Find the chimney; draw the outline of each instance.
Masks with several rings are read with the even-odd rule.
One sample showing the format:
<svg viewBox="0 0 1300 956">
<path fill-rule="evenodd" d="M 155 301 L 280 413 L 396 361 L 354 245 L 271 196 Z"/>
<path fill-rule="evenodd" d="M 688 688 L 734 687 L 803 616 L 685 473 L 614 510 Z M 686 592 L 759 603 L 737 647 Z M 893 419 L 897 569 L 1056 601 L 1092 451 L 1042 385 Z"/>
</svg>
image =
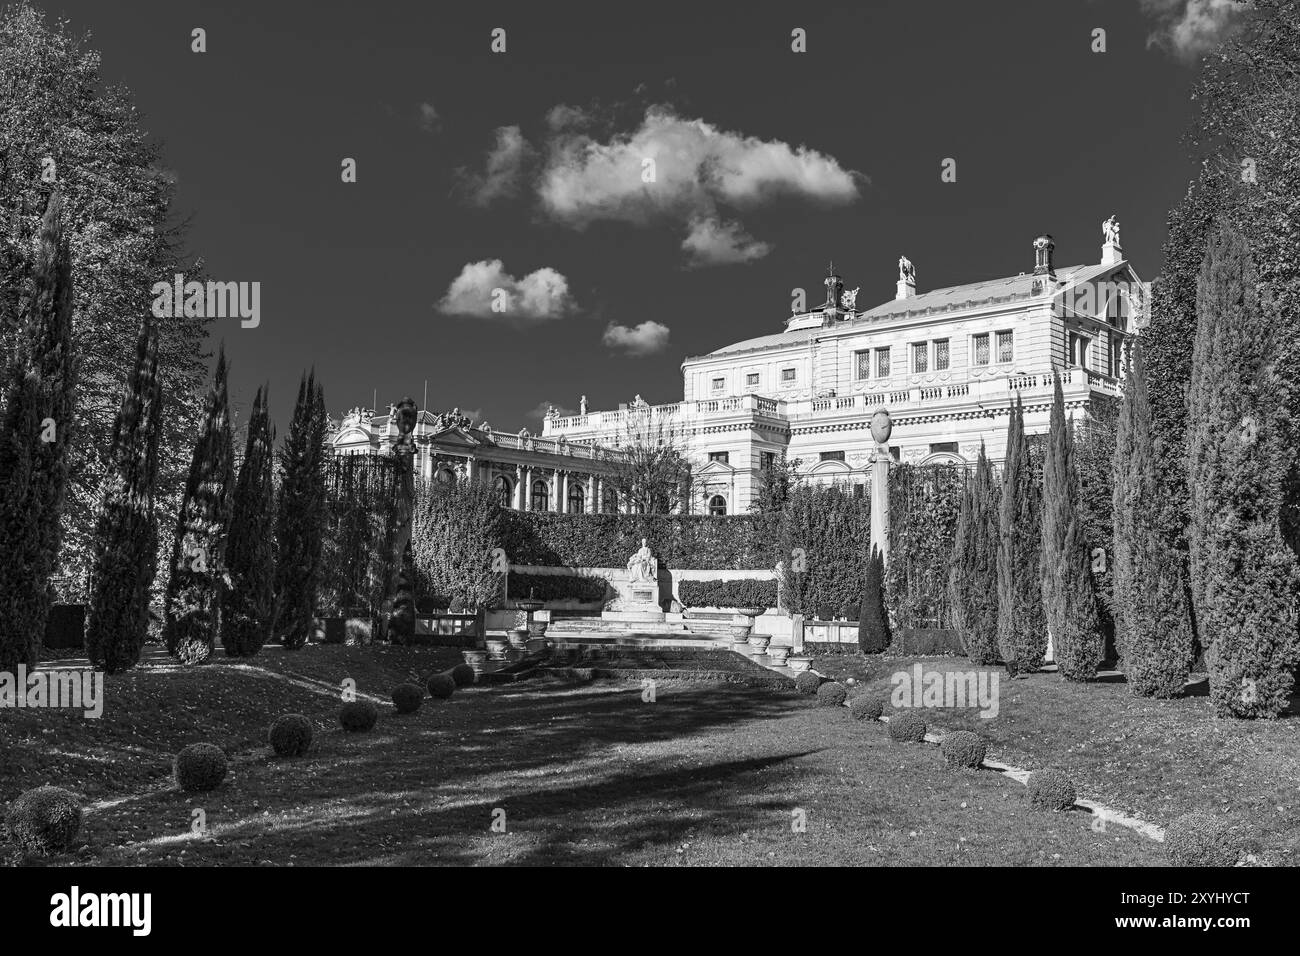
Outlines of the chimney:
<svg viewBox="0 0 1300 956">
<path fill-rule="evenodd" d="M 1045 276 L 1055 280 L 1053 256 L 1054 250 L 1054 243 L 1050 234 L 1042 234 L 1033 243 L 1035 251 L 1035 266 L 1033 274 L 1037 276 Z"/>
</svg>

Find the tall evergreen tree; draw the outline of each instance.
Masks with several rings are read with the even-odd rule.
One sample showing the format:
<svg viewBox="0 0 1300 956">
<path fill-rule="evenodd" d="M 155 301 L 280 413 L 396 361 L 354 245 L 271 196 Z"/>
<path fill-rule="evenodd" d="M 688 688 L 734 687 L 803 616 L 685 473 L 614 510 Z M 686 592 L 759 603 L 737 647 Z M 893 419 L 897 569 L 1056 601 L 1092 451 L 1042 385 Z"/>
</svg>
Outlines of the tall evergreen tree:
<svg viewBox="0 0 1300 956">
<path fill-rule="evenodd" d="M 1043 538 L 1041 583 L 1044 609 L 1060 673 L 1068 680 L 1087 681 L 1093 678 L 1104 654 L 1104 639 L 1099 624 L 1096 599 L 1091 578 L 1090 557 L 1079 506 L 1080 488 L 1074 457 L 1073 427 L 1065 416 L 1062 385 L 1059 374 L 1054 371 L 1054 394 L 1043 474 L 1042 534 Z"/>
<path fill-rule="evenodd" d="M 223 349 L 219 355 L 214 377 L 205 402 L 205 410 L 194 450 L 173 543 L 170 577 L 166 588 L 164 637 L 169 653 L 184 663 L 202 663 L 210 657 L 220 628 L 220 615 L 224 591 L 229 585 L 225 551 L 229 527 L 231 487 L 233 483 L 233 441 L 228 405 L 227 365 Z"/>
<path fill-rule="evenodd" d="M 147 312 L 137 341 L 135 366 L 127 382 L 113 430 L 110 459 L 94 541 L 94 560 L 86 641 L 90 662 L 110 673 L 119 673 L 137 664 L 149 627 L 149 593 L 157 568 L 158 530 L 154 507 L 163 398 L 161 381 L 158 375 L 157 330 L 152 314 Z"/>
<path fill-rule="evenodd" d="M 272 537 L 267 532 L 274 525 L 273 470 L 274 434 L 268 411 L 267 390 L 265 386 L 257 391 L 248 425 L 245 451 L 234 490 L 227 553 L 230 583 L 222 610 L 222 643 L 228 656 L 253 656 L 271 639 L 274 610 L 274 553 Z"/>
<path fill-rule="evenodd" d="M 998 647 L 1004 664 L 1012 675 L 1031 673 L 1042 666 L 1046 649 L 1047 627 L 1042 603 L 1040 501 L 1024 431 L 1023 405 L 1018 394 L 1016 404 L 1011 411 L 1003 476 L 999 526 L 998 567 Z"/>
<path fill-rule="evenodd" d="M 322 387 L 316 384 L 313 370 L 302 379 L 289 431 L 281 451 L 281 483 L 276 525 L 278 548 L 275 583 L 277 604 L 276 632 L 285 648 L 296 649 L 304 645 L 312 633 L 322 575 L 326 497 L 325 452 L 328 424 Z"/>
<path fill-rule="evenodd" d="M 77 370 L 72 341 L 73 289 L 71 255 L 63 230 L 62 200 L 56 190 L 48 198 L 28 282 L 21 297 L 4 299 L 4 312 L 16 314 L 16 324 L 22 333 L 10 356 L 4 414 L 0 426 L 0 670 L 13 671 L 18 664 L 36 665 L 49 611 L 51 578 L 58 566 L 61 517 L 68 477 L 68 453 L 75 427 L 74 394 Z"/>
<path fill-rule="evenodd" d="M 878 548 L 873 544 L 866 568 L 864 590 L 859 612 L 859 648 L 864 653 L 880 653 L 887 649 L 891 641 L 890 628 L 884 599 L 885 573 L 884 559 Z"/>
<path fill-rule="evenodd" d="M 1166 449 L 1153 439 L 1143 348 L 1140 341 L 1134 343 L 1125 382 L 1113 462 L 1113 568 L 1117 650 L 1130 692 L 1138 696 L 1165 698 L 1181 695 L 1192 664 L 1193 639 L 1187 602 L 1183 560 L 1161 522 L 1161 486 L 1156 465 Z"/>
<path fill-rule="evenodd" d="M 1300 653 L 1296 601 L 1300 578 L 1295 552 L 1284 541 L 1281 526 L 1291 451 L 1287 444 L 1289 424 L 1274 363 L 1282 324 L 1274 319 L 1275 301 L 1261 302 L 1258 278 L 1245 238 L 1226 222 L 1217 228 L 1208 248 L 1198 287 L 1198 325 L 1189 402 L 1189 471 L 1192 589 L 1216 712 L 1227 717 L 1273 717 L 1287 709 Z"/>
<path fill-rule="evenodd" d="M 982 442 L 974 474 L 965 487 L 956 537 L 950 580 L 950 600 L 960 639 L 971 661 L 979 665 L 995 664 L 998 660 L 998 588 L 999 494 Z"/>
</svg>

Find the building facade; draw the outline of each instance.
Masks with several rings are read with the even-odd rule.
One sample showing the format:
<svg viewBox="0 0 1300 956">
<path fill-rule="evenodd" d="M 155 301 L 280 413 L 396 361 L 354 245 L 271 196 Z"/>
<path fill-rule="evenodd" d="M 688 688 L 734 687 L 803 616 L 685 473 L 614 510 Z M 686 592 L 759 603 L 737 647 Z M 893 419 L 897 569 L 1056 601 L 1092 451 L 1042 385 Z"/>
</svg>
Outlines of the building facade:
<svg viewBox="0 0 1300 956">
<path fill-rule="evenodd" d="M 786 457 L 809 482 L 840 484 L 864 495 L 875 449 L 868 425 L 874 412 L 885 408 L 895 423 L 888 451 L 900 463 L 973 462 L 982 442 L 993 461 L 1003 458 L 1009 414 L 1018 397 L 1023 402 L 1027 434 L 1047 432 L 1055 371 L 1061 375 L 1067 414 L 1084 421 L 1097 403 L 1118 399 L 1129 341 L 1144 325 L 1148 290 L 1123 255 L 1116 219 L 1105 222 L 1100 262 L 1056 269 L 1050 235 L 1035 239 L 1033 272 L 925 292 L 918 292 L 913 264 L 902 257 L 895 299 L 861 311 L 832 265 L 825 280 L 826 301 L 810 311 L 797 302 L 782 330 L 684 359 L 682 402 L 653 406 L 638 399 L 616 410 L 587 412 L 545 418 L 542 438 L 571 446 L 618 446 L 631 420 L 656 422 L 682 439 L 693 464 L 695 511 L 720 514 L 745 512 L 756 493 L 762 468 Z"/>
</svg>

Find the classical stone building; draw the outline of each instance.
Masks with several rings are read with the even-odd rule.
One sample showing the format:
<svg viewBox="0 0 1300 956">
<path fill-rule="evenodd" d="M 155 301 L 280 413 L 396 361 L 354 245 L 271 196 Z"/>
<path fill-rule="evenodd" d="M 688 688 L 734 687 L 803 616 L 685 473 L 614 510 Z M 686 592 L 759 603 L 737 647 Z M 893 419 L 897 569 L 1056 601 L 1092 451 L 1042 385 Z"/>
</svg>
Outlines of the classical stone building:
<svg viewBox="0 0 1300 956">
<path fill-rule="evenodd" d="M 888 453 L 905 463 L 971 462 L 983 442 L 995 462 L 1003 457 L 1009 412 L 1017 397 L 1023 400 L 1028 434 L 1047 432 L 1055 369 L 1061 373 L 1067 412 L 1081 422 L 1098 403 L 1118 398 L 1127 342 L 1144 324 L 1147 288 L 1124 257 L 1114 216 L 1104 224 L 1100 262 L 1056 268 L 1050 235 L 1035 239 L 1032 271 L 948 288 L 919 292 L 913 263 L 902 257 L 895 299 L 859 310 L 856 289 L 847 291 L 832 265 L 825 280 L 826 301 L 810 311 L 797 303 L 781 329 L 683 361 L 683 400 L 655 406 L 639 400 L 611 411 L 581 411 L 579 415 L 546 417 L 543 438 L 578 446 L 619 443 L 632 419 L 655 422 L 682 438 L 694 465 L 697 511 L 737 513 L 748 509 L 763 466 L 787 455 L 810 481 L 842 484 L 860 494 L 865 493 L 874 449 L 868 425 L 876 410 L 886 409 L 895 423 Z"/>
<path fill-rule="evenodd" d="M 413 435 L 416 444 L 415 473 L 427 480 L 474 480 L 491 484 L 507 507 L 523 510 L 581 513 L 627 510 L 606 480 L 619 453 L 592 441 L 580 444 L 568 441 L 564 436 L 549 438 L 533 436 L 526 429 L 516 433 L 496 432 L 489 424 L 475 425 L 457 410 L 438 415 L 422 409 L 418 415 Z M 390 413 L 377 415 L 373 409 L 353 408 L 334 426 L 331 444 L 334 454 L 389 454 L 397 432 Z"/>
</svg>

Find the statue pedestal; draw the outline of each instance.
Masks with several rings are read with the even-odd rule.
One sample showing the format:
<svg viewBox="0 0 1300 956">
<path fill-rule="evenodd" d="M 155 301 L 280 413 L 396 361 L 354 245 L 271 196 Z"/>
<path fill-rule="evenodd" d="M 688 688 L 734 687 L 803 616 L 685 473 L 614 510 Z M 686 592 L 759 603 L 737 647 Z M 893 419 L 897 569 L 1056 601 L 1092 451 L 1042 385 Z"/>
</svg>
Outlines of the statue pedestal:
<svg viewBox="0 0 1300 956">
<path fill-rule="evenodd" d="M 1116 265 L 1123 261 L 1124 257 L 1123 248 L 1116 242 L 1108 241 L 1103 244 L 1101 265 Z"/>
<path fill-rule="evenodd" d="M 666 620 L 660 602 L 658 582 L 632 581 L 630 575 L 609 581 L 619 596 L 609 606 L 602 616 L 612 619 L 642 621 L 649 622 Z"/>
</svg>

